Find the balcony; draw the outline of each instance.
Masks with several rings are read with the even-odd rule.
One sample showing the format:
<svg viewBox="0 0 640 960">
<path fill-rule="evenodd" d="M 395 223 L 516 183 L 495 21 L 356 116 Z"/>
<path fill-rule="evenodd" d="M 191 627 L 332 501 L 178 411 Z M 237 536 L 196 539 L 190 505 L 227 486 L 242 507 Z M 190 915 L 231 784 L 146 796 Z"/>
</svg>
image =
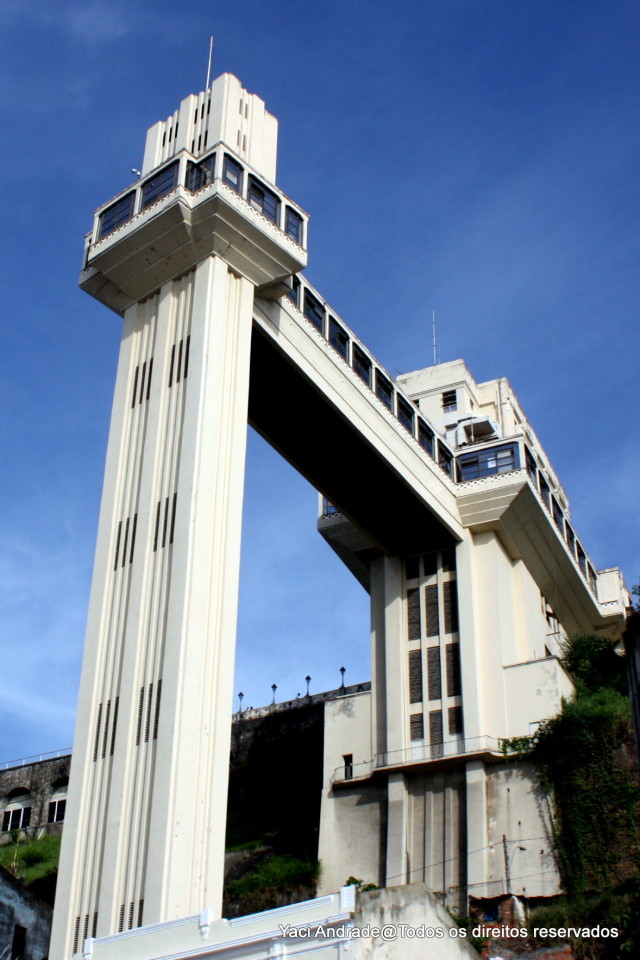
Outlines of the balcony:
<svg viewBox="0 0 640 960">
<path fill-rule="evenodd" d="M 341 765 L 335 769 L 330 780 L 332 787 L 343 787 L 370 779 L 377 775 L 384 775 L 399 770 L 428 767 L 432 769 L 462 760 L 480 759 L 498 762 L 505 758 L 499 739 L 486 736 L 465 739 L 459 738 L 443 742 L 430 744 L 418 743 L 408 748 L 377 755 L 374 760 L 353 764 Z"/>
</svg>

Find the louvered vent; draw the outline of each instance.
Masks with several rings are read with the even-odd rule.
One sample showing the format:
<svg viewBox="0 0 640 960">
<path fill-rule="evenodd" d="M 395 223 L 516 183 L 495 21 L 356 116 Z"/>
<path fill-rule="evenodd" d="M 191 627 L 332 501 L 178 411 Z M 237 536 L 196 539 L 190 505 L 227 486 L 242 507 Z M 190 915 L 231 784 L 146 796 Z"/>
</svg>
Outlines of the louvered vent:
<svg viewBox="0 0 640 960">
<path fill-rule="evenodd" d="M 425 587 L 425 604 L 426 608 L 427 634 L 428 637 L 439 635 L 439 615 L 438 592 L 437 584 Z"/>
<path fill-rule="evenodd" d="M 448 708 L 448 718 L 449 736 L 463 736 L 463 714 L 461 705 Z"/>
<path fill-rule="evenodd" d="M 410 737 L 412 741 L 420 740 L 424 740 L 424 726 L 423 715 L 420 713 L 410 715 Z"/>
<path fill-rule="evenodd" d="M 443 585 L 444 615 L 444 628 L 446 634 L 458 632 L 457 590 L 456 581 L 446 581 Z"/>
<path fill-rule="evenodd" d="M 458 643 L 446 644 L 446 663 L 447 685 L 447 694 L 449 697 L 461 695 L 461 676 L 459 647 Z"/>
<path fill-rule="evenodd" d="M 418 588 L 412 588 L 407 591 L 407 602 L 408 640 L 420 639 L 421 635 L 420 616 L 420 601 Z"/>
<path fill-rule="evenodd" d="M 440 650 L 438 646 L 428 648 L 427 652 L 428 680 L 428 697 L 430 701 L 441 699 L 442 694 L 441 675 Z"/>
<path fill-rule="evenodd" d="M 422 656 L 421 651 L 417 650 L 409 652 L 409 695 L 410 703 L 417 703 L 422 701 L 423 697 L 422 666 Z"/>
</svg>

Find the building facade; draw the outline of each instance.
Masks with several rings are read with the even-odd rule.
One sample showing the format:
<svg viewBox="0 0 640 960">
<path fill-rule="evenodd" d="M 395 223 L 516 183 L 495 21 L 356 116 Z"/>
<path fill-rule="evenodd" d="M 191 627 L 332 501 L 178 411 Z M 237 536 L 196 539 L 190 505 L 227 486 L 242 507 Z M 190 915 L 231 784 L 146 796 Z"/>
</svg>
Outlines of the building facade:
<svg viewBox="0 0 640 960">
<path fill-rule="evenodd" d="M 124 319 L 104 482 L 52 946 L 53 960 L 75 954 L 87 941 L 199 914 L 204 909 L 220 912 L 246 432 L 247 420 L 303 474 L 331 504 L 319 524 L 323 534 L 371 594 L 372 686 L 370 695 L 341 698 L 332 719 L 322 829 L 327 883 L 338 889 L 360 861 L 350 837 L 367 836 L 366 873 L 389 887 L 423 881 L 438 891 L 491 890 L 503 883 L 495 837 L 514 843 L 513 810 L 524 810 L 522 845 L 539 830 L 532 781 L 501 766 L 499 739 L 524 733 L 556 710 L 570 686 L 556 658 L 563 630 L 621 631 L 627 596 L 618 570 L 596 571 L 571 524 L 566 497 L 506 381 L 477 384 L 460 361 L 393 379 L 301 272 L 307 264 L 307 214 L 275 185 L 277 120 L 235 78 L 225 74 L 148 132 L 141 179 L 97 210 L 87 242 L 81 286 Z M 545 844 L 535 864 L 545 890 L 558 889 Z M 285 412 L 302 410 L 314 430 L 298 430 Z"/>
<path fill-rule="evenodd" d="M 71 757 L 68 752 L 62 751 L 54 754 L 0 765 L 0 815 L 1 821 L 0 844 L 10 841 L 12 832 L 17 831 L 23 838 L 30 838 L 44 830 L 49 833 L 61 832 L 66 813 L 66 801 Z"/>
</svg>

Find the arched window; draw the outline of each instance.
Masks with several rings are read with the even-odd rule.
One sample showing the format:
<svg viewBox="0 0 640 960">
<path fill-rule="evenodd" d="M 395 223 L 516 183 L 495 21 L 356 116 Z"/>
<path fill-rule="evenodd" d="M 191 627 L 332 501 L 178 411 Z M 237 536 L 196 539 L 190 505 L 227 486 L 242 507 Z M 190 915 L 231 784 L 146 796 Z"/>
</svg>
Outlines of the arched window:
<svg viewBox="0 0 640 960">
<path fill-rule="evenodd" d="M 8 802 L 4 812 L 2 827 L 2 832 L 18 829 L 23 829 L 29 826 L 31 821 L 32 803 L 32 798 L 30 792 L 25 788 L 14 788 L 8 795 Z"/>
</svg>

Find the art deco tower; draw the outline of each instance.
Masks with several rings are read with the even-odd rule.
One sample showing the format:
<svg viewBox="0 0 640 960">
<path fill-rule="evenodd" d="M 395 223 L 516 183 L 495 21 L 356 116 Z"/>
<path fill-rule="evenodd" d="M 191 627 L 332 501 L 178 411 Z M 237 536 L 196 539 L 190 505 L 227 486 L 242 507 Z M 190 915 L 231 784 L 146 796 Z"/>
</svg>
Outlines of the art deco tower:
<svg viewBox="0 0 640 960">
<path fill-rule="evenodd" d="M 306 216 L 275 188 L 277 122 L 258 97 L 247 93 L 233 75 L 223 75 L 204 93 L 187 97 L 172 116 L 148 130 L 141 180 L 97 211 L 80 285 L 124 318 L 95 560 L 75 744 L 52 943 L 52 957 L 71 956 L 86 938 L 189 914 L 220 903 L 224 841 L 253 299 L 257 287 L 265 295 L 305 265 Z"/>
<path fill-rule="evenodd" d="M 80 285 L 124 319 L 99 528 L 51 954 L 53 960 L 69 956 L 96 935 L 111 958 L 115 934 L 126 956 L 139 927 L 220 910 L 221 899 L 246 432 L 247 420 L 325 496 L 319 528 L 330 544 L 371 595 L 372 690 L 326 705 L 325 771 L 320 832 L 323 893 L 335 892 L 350 874 L 390 887 L 422 881 L 464 911 L 468 895 L 554 896 L 560 886 L 551 843 L 518 842 L 550 835 L 537 798 L 534 773 L 506 767 L 501 740 L 530 734 L 572 691 L 561 661 L 562 640 L 572 632 L 601 630 L 615 640 L 621 635 L 628 595 L 618 569 L 596 570 L 574 529 L 566 493 L 506 379 L 477 383 L 461 360 L 393 378 L 300 272 L 306 264 L 306 214 L 275 187 L 276 119 L 229 74 L 149 131 L 140 181 L 97 210 Z"/>
</svg>

